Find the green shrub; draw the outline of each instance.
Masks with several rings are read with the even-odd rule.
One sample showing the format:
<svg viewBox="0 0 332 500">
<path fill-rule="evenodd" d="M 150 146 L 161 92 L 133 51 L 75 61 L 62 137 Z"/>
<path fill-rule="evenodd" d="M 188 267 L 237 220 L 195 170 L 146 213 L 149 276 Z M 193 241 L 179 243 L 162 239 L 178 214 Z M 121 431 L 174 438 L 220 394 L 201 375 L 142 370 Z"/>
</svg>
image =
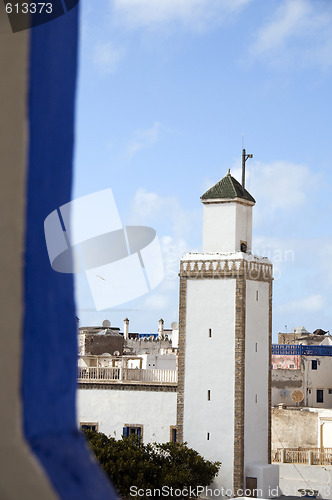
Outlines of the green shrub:
<svg viewBox="0 0 332 500">
<path fill-rule="evenodd" d="M 85 431 L 85 434 L 98 461 L 120 495 L 124 498 L 135 498 L 131 493 L 130 487 L 136 487 L 136 491 L 143 490 L 147 493 L 147 497 L 151 498 L 149 492 L 167 485 L 169 493 L 176 489 L 183 490 L 190 487 L 194 489 L 198 486 L 208 486 L 217 474 L 220 468 L 220 463 L 206 460 L 196 451 L 181 443 L 150 444 L 144 445 L 138 436 L 132 436 L 116 440 L 94 431 Z M 144 498 L 141 494 L 138 498 Z M 172 498 L 171 493 L 168 498 Z"/>
</svg>

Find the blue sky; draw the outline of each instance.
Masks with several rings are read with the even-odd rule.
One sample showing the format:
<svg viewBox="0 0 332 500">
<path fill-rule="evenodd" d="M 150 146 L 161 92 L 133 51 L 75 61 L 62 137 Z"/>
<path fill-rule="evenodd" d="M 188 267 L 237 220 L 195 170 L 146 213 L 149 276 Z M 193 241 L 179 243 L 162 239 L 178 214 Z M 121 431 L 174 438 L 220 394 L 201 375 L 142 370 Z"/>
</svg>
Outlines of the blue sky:
<svg viewBox="0 0 332 500">
<path fill-rule="evenodd" d="M 81 0 L 80 74 L 78 84 L 74 198 L 111 187 L 123 223 L 151 226 L 157 230 L 163 251 L 166 277 L 162 284 L 145 296 L 109 310 L 96 312 L 88 286 L 83 276 L 77 278 L 78 315 L 82 325 L 99 324 L 107 317 L 114 326 L 122 326 L 122 320 L 128 315 L 131 331 L 154 332 L 162 316 L 166 327 L 178 319 L 178 261 L 186 251 L 200 251 L 202 243 L 202 207 L 200 196 L 230 170 L 240 180 L 242 133 L 247 151 L 255 156 L 247 162 L 247 187 L 256 200 L 254 211 L 253 247 L 257 254 L 269 256 L 275 267 L 273 322 L 274 334 L 303 324 L 310 332 L 317 328 L 332 330 L 332 241 L 331 226 L 332 204 L 332 104 L 332 3 L 328 0 L 139 0 Z"/>
</svg>

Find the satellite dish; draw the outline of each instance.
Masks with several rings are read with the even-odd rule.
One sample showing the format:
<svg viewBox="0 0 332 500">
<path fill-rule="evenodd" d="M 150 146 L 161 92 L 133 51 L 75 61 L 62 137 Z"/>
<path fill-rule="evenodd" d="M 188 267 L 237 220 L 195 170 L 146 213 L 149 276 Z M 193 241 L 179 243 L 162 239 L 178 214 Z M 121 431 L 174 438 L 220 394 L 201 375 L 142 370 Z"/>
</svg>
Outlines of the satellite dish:
<svg viewBox="0 0 332 500">
<path fill-rule="evenodd" d="M 108 320 L 104 320 L 102 324 L 103 328 L 109 328 L 111 326 L 111 322 Z"/>
<path fill-rule="evenodd" d="M 178 323 L 176 322 L 172 322 L 171 324 L 171 328 L 174 330 L 178 329 Z"/>
<path fill-rule="evenodd" d="M 303 401 L 304 397 L 304 395 L 302 391 L 300 390 L 296 390 L 292 392 L 291 396 L 294 402 L 299 402 Z"/>
</svg>

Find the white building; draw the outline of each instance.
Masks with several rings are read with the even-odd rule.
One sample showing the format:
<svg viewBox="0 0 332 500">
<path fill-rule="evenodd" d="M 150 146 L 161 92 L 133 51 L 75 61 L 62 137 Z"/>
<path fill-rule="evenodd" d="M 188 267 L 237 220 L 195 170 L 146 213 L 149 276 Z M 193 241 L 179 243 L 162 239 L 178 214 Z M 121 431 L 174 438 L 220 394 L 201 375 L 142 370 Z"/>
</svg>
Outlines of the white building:
<svg viewBox="0 0 332 500">
<path fill-rule="evenodd" d="M 320 408 L 332 408 L 332 348 L 330 335 L 325 337 L 319 336 L 320 344 L 317 344 L 317 338 L 312 339 L 313 334 L 308 334 L 304 344 L 303 339 L 293 339 L 293 344 L 272 344 L 272 401 L 273 407 L 282 404 L 289 407 L 290 406 Z"/>
<path fill-rule="evenodd" d="M 117 439 L 132 433 L 139 435 L 145 443 L 157 442 L 161 443 L 176 439 L 176 417 L 177 363 L 176 348 L 172 347 L 171 340 L 163 339 L 164 334 L 172 331 L 163 329 L 163 320 L 159 320 L 159 334 L 129 334 L 129 321 L 126 317 L 124 321 L 124 338 L 117 332 L 107 335 L 99 328 L 90 328 L 90 332 L 81 329 L 79 336 L 80 352 L 78 364 L 77 414 L 79 427 L 96 430 Z M 115 342 L 119 341 L 119 336 L 124 343 L 123 350 L 132 354 L 112 355 L 114 349 L 120 349 Z M 110 322 L 105 320 L 103 327 L 110 328 Z M 105 351 L 103 354 L 91 354 L 91 352 Z"/>
<path fill-rule="evenodd" d="M 278 467 L 270 464 L 270 356 L 272 317 L 272 263 L 266 258 L 251 255 L 253 197 L 229 174 L 201 197 L 204 207 L 203 254 L 187 254 L 181 259 L 180 272 L 179 359 L 178 364 L 179 373 L 177 422 L 179 439 L 185 441 L 207 459 L 222 461 L 221 471 L 215 482 L 216 487 L 222 487 L 236 495 L 245 489 L 258 489 L 259 496 L 268 497 L 272 488 L 278 485 Z"/>
<path fill-rule="evenodd" d="M 100 379 L 86 379 L 80 378 L 77 399 L 77 411 L 79 418 L 79 424 L 81 428 L 90 428 L 120 440 L 122 435 L 136 434 L 142 438 L 144 443 L 165 442 L 176 439 L 175 431 L 176 425 L 176 381 L 170 382 L 165 382 L 138 380 L 124 380 L 116 379 L 112 381 Z M 146 373 L 152 370 L 145 370 Z"/>
</svg>

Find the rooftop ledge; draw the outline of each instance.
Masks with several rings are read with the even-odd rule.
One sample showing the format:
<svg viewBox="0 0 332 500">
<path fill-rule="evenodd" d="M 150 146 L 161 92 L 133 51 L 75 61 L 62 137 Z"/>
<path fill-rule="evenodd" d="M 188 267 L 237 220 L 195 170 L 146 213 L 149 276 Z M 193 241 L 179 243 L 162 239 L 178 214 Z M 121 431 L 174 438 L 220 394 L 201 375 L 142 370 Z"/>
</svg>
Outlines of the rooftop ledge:
<svg viewBox="0 0 332 500">
<path fill-rule="evenodd" d="M 266 257 L 261 257 L 254 255 L 250 253 L 236 252 L 213 252 L 211 253 L 187 253 L 182 257 L 181 262 L 186 261 L 213 261 L 222 260 L 241 260 L 249 262 L 263 263 L 272 265 L 272 262 Z"/>
</svg>

